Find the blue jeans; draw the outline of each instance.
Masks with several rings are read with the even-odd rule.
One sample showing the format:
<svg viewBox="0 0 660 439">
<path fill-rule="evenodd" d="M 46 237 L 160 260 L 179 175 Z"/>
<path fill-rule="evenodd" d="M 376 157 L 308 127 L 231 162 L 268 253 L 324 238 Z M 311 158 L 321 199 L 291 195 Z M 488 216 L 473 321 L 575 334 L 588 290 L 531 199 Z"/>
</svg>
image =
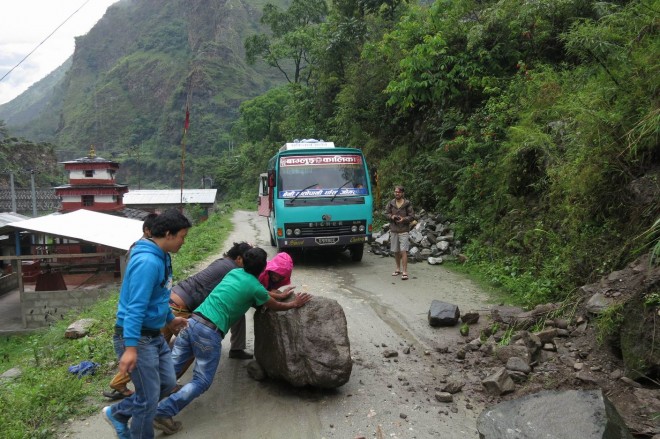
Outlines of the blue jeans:
<svg viewBox="0 0 660 439">
<path fill-rule="evenodd" d="M 135 388 L 134 394 L 111 407 L 112 416 L 122 422 L 127 422 L 131 418 L 130 428 L 131 438 L 150 439 L 154 438 L 153 421 L 156 415 L 156 410 L 160 399 L 168 395 L 176 385 L 176 378 L 170 349 L 163 336 L 159 335 L 155 337 L 147 336 L 141 336 L 137 348 L 137 365 L 130 375 Z M 125 350 L 124 340 L 122 336 L 116 334 L 113 338 L 115 353 L 120 359 Z"/>
<path fill-rule="evenodd" d="M 189 359 L 194 357 L 195 361 L 192 380 L 175 393 L 158 403 L 157 417 L 173 417 L 191 402 L 206 391 L 211 386 L 220 361 L 222 337 L 218 333 L 195 320 L 190 318 L 187 328 L 182 331 L 176 339 L 172 351 L 172 358 L 176 374 L 185 366 Z"/>
</svg>

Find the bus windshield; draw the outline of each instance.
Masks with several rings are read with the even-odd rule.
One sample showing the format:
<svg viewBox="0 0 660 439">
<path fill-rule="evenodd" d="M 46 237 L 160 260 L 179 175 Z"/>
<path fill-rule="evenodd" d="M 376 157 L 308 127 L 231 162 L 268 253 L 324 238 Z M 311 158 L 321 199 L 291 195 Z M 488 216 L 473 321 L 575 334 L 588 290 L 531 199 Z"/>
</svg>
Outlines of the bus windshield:
<svg viewBox="0 0 660 439">
<path fill-rule="evenodd" d="M 278 185 L 280 198 L 314 197 L 363 196 L 368 193 L 364 161 L 360 155 L 352 154 L 342 154 L 338 155 L 320 155 L 286 156 L 280 158 L 279 178 Z"/>
</svg>

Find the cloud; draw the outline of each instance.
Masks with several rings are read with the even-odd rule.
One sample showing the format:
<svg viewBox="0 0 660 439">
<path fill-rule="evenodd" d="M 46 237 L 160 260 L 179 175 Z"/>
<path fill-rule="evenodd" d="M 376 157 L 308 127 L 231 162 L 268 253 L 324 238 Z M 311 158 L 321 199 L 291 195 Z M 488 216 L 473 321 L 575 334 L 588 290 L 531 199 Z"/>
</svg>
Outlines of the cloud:
<svg viewBox="0 0 660 439">
<path fill-rule="evenodd" d="M 107 8 L 119 0 L 3 0 L 0 22 L 0 79 L 33 50 L 32 54 L 7 76 L 0 81 L 0 104 L 8 102 L 26 90 L 33 84 L 46 76 L 62 64 L 74 51 L 74 37 L 86 34 L 103 16 Z M 48 37 L 54 30 L 53 36 Z M 38 45 L 45 40 L 44 44 Z"/>
</svg>

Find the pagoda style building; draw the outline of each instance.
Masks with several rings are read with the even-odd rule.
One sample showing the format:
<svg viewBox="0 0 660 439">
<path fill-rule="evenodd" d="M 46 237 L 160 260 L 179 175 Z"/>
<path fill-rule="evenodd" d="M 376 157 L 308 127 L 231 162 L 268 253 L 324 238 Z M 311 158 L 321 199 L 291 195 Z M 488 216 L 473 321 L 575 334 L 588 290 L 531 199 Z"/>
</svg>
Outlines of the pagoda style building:
<svg viewBox="0 0 660 439">
<path fill-rule="evenodd" d="M 128 186 L 115 183 L 115 175 L 119 167 L 119 163 L 101 158 L 96 156 L 93 144 L 88 155 L 89 156 L 70 161 L 61 162 L 68 173 L 69 184 L 55 187 L 55 194 L 61 198 L 60 212 L 65 213 L 74 211 L 83 208 L 89 210 L 101 212 L 112 212 L 124 210 L 123 196 L 128 190 Z"/>
</svg>

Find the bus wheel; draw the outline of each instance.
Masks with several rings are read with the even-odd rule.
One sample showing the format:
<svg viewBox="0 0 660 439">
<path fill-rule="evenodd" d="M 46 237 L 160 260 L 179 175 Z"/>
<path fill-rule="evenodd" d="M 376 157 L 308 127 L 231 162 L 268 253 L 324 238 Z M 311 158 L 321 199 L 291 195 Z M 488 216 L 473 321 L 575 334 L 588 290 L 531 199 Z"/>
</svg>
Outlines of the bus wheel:
<svg viewBox="0 0 660 439">
<path fill-rule="evenodd" d="M 363 256 L 364 250 L 364 243 L 360 243 L 362 244 L 355 244 L 350 246 L 349 249 L 351 256 L 352 261 L 357 262 L 361 261 Z"/>
<path fill-rule="evenodd" d="M 267 221 L 268 228 L 270 241 L 271 246 L 277 247 L 277 243 L 274 237 L 274 231 L 271 222 L 271 218 L 269 217 L 268 216 Z"/>
</svg>

